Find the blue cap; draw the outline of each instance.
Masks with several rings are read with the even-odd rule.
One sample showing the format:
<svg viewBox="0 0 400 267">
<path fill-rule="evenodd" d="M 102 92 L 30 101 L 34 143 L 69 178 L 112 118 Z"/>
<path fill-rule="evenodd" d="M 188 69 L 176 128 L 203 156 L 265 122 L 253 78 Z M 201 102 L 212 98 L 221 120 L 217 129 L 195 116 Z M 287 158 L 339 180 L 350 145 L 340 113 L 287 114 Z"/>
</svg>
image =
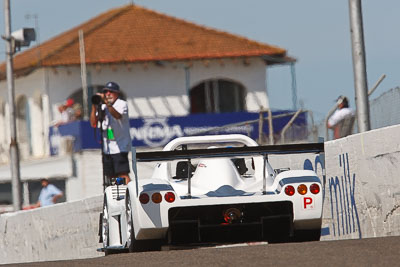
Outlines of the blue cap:
<svg viewBox="0 0 400 267">
<path fill-rule="evenodd" d="M 118 93 L 120 93 L 120 89 L 118 84 L 114 82 L 110 81 L 112 82 L 108 82 L 104 88 L 103 87 L 103 91 L 110 91 Z"/>
</svg>

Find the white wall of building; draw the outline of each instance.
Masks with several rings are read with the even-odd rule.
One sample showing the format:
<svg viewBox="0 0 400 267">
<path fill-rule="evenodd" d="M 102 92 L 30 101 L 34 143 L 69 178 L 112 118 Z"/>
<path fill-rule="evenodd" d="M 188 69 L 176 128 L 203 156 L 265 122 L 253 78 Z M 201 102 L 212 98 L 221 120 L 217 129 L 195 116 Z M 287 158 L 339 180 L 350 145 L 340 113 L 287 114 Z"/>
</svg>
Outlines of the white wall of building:
<svg viewBox="0 0 400 267">
<path fill-rule="evenodd" d="M 237 82 L 245 87 L 248 92 L 262 93 L 264 97 L 261 105 L 268 108 L 268 99 L 266 95 L 265 81 L 266 77 L 265 62 L 258 58 L 246 59 L 237 59 L 203 60 L 189 62 L 175 62 L 147 63 L 87 66 L 89 85 L 103 85 L 109 81 L 117 82 L 129 100 L 131 112 L 136 116 L 148 115 L 139 112 L 140 108 L 135 102 L 150 103 L 149 113 L 153 115 L 158 115 L 151 107 L 151 103 L 161 105 L 162 101 L 154 101 L 155 97 L 179 96 L 183 107 L 187 109 L 188 105 L 186 82 L 185 66 L 189 66 L 189 77 L 190 87 L 195 86 L 203 81 L 211 79 L 225 79 Z M 72 94 L 82 88 L 80 66 L 69 67 L 61 66 L 59 67 L 38 69 L 26 76 L 15 79 L 15 95 L 16 101 L 26 98 L 27 106 L 30 116 L 27 122 L 16 123 L 20 126 L 26 126 L 26 130 L 19 131 L 20 138 L 19 143 L 22 161 L 28 158 L 41 158 L 49 156 L 48 132 L 49 126 L 60 118 L 57 106 L 62 103 Z M 7 104 L 7 84 L 4 79 L 0 84 L 0 103 L 5 103 L 5 107 L 0 115 L 0 163 L 8 163 L 8 149 L 10 141 L 8 108 Z M 255 110 L 249 107 L 258 97 L 248 97 L 248 110 Z M 158 116 L 163 114 L 160 107 Z"/>
<path fill-rule="evenodd" d="M 150 97 L 176 95 L 187 95 L 184 63 L 175 63 L 165 62 L 164 65 L 157 65 L 153 63 L 143 63 L 124 65 L 115 65 L 87 66 L 88 74 L 88 83 L 95 85 L 103 85 L 109 81 L 116 81 L 128 98 L 143 97 Z M 240 60 L 225 59 L 220 61 L 215 60 L 211 60 L 207 63 L 202 61 L 195 61 L 189 69 L 190 75 L 190 88 L 205 80 L 219 78 L 223 78 L 233 80 L 242 84 L 250 91 L 265 91 L 265 81 L 266 77 L 265 64 L 261 59 L 254 58 L 245 64 Z M 48 70 L 49 79 L 48 84 L 50 95 L 50 103 L 62 103 L 66 98 L 76 90 L 82 87 L 79 67 L 57 67 Z"/>
</svg>

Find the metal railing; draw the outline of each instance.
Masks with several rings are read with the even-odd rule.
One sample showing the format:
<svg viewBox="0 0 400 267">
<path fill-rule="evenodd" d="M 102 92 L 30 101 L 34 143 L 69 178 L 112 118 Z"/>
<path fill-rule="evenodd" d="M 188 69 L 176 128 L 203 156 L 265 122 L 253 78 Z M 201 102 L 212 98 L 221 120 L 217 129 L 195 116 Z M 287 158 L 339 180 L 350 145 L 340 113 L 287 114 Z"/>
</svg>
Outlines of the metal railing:
<svg viewBox="0 0 400 267">
<path fill-rule="evenodd" d="M 265 121 L 267 118 L 269 125 L 269 141 L 268 139 L 269 144 L 274 144 L 275 142 L 273 134 L 273 126 L 272 124 L 274 119 L 282 118 L 285 117 L 292 116 L 289 122 L 284 127 L 285 133 L 290 126 L 292 126 L 295 120 L 300 114 L 304 112 L 309 112 L 306 110 L 299 110 L 295 112 L 286 113 L 273 116 L 270 109 L 263 110 L 263 109 L 259 111 L 260 115 L 258 119 L 253 120 L 249 120 L 237 123 L 227 124 L 226 125 L 213 127 L 206 130 L 197 132 L 189 136 L 196 136 L 200 135 L 209 134 L 213 132 L 220 131 L 231 128 L 258 123 L 259 127 L 259 134 L 258 143 L 263 145 L 264 141 L 264 134 L 262 130 Z M 263 115 L 267 112 L 267 116 Z"/>
</svg>

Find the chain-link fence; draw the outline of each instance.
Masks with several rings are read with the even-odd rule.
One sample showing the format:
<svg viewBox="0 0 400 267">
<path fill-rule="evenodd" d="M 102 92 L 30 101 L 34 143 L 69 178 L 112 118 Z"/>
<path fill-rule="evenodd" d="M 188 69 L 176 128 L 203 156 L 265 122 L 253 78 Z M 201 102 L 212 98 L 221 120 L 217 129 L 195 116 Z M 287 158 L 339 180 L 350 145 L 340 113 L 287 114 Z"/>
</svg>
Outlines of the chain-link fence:
<svg viewBox="0 0 400 267">
<path fill-rule="evenodd" d="M 370 101 L 370 113 L 371 129 L 375 129 L 396 124 L 400 124 L 400 87 L 396 87 L 382 94 L 375 99 Z"/>
</svg>

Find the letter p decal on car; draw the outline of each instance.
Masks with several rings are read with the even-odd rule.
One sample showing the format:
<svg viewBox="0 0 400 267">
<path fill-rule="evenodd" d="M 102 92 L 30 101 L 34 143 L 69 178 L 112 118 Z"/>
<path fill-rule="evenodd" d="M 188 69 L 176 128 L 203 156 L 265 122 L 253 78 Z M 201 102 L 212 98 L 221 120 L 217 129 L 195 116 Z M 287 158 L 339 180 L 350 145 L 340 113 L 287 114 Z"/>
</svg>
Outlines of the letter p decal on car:
<svg viewBox="0 0 400 267">
<path fill-rule="evenodd" d="M 303 200 L 303 209 L 314 209 L 314 199 L 311 197 L 304 197 Z"/>
</svg>

